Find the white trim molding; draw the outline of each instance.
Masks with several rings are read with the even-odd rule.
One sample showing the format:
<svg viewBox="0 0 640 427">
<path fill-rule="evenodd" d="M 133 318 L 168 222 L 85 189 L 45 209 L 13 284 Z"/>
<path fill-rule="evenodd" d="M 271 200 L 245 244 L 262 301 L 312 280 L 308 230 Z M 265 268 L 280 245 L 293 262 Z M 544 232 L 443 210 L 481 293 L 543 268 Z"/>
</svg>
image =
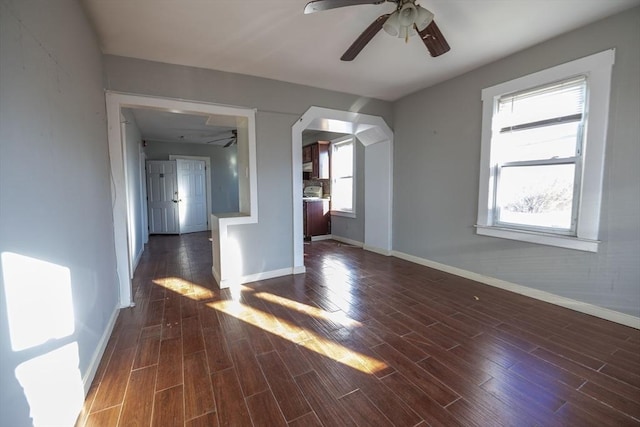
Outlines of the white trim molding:
<svg viewBox="0 0 640 427">
<path fill-rule="evenodd" d="M 120 309 L 117 306 L 112 313 L 110 318 L 94 352 L 88 367 L 82 378 L 85 398 L 86 398 L 102 358 L 106 349 L 107 343 L 110 338 L 114 328 Z"/>
<path fill-rule="evenodd" d="M 335 235 L 331 235 L 330 238 L 333 240 L 350 245 L 356 247 L 361 248 L 364 250 L 386 256 L 391 256 L 393 251 L 382 248 L 376 247 L 362 242 L 347 238 Z"/>
<path fill-rule="evenodd" d="M 302 274 L 306 273 L 306 267 L 304 266 L 300 266 L 302 267 L 293 267 L 292 269 L 292 273 L 293 275 Z"/>
<path fill-rule="evenodd" d="M 482 90 L 482 124 L 478 207 L 476 234 L 597 253 L 599 242 L 598 237 L 599 229 L 610 97 L 612 68 L 615 61 L 615 48 L 600 52 L 486 88 Z M 587 120 L 582 143 L 580 177 L 575 182 L 581 182 L 574 197 L 579 197 L 575 233 L 570 235 L 548 232 L 531 232 L 516 226 L 507 228 L 498 224 L 495 217 L 496 205 L 495 201 L 496 193 L 495 189 L 498 179 L 497 163 L 492 140 L 495 132 L 493 119 L 501 96 L 546 85 L 577 76 L 585 76 L 588 86 L 585 105 Z"/>
<path fill-rule="evenodd" d="M 359 241 L 340 236 L 332 235 L 331 239 L 339 242 L 343 243 L 360 248 L 364 248 L 364 243 Z"/>
<path fill-rule="evenodd" d="M 120 294 L 120 307 L 126 307 L 132 305 L 131 272 L 129 245 L 130 231 L 127 219 L 127 209 L 132 200 L 127 188 L 126 163 L 126 151 L 123 146 L 120 123 L 121 108 L 146 108 L 179 113 L 236 116 L 242 130 L 238 136 L 246 139 L 246 157 L 243 169 L 239 173 L 247 184 L 239 189 L 244 202 L 242 215 L 256 223 L 258 218 L 255 118 L 255 109 L 246 108 L 202 102 L 106 91 L 106 103 L 109 151 L 112 183 L 112 197 L 115 252 Z"/>
<path fill-rule="evenodd" d="M 132 264 L 131 275 L 132 275 L 131 279 L 133 279 L 133 275 L 138 266 L 144 252 L 144 244 L 138 254 L 136 254 L 135 258 Z"/>
<path fill-rule="evenodd" d="M 391 256 L 393 251 L 364 244 L 362 249 L 372 252 L 386 256 Z"/>
<path fill-rule="evenodd" d="M 582 302 L 525 286 L 494 278 L 419 257 L 394 250 L 391 254 L 395 257 L 418 264 L 478 282 L 556 305 L 634 328 L 640 329 L 640 318 L 613 310 Z"/>
<path fill-rule="evenodd" d="M 262 272 L 258 273 L 230 278 L 221 280 L 216 271 L 212 267 L 212 272 L 221 289 L 230 288 L 244 284 L 279 277 L 304 273 L 306 271 L 300 271 L 293 268 L 287 268 Z"/>
<path fill-rule="evenodd" d="M 538 232 L 521 230 L 515 231 L 508 229 L 499 227 L 491 226 L 476 225 L 476 234 L 482 235 L 522 241 L 531 243 L 535 243 L 571 249 L 593 252 L 597 252 L 599 240 L 592 240 L 560 235 L 554 235 Z"/>
<path fill-rule="evenodd" d="M 293 211 L 292 233 L 293 243 L 293 269 L 304 267 L 302 201 L 302 132 L 308 129 L 343 133 L 355 136 L 365 147 L 365 198 L 365 234 L 364 239 L 366 243 L 376 247 L 392 249 L 392 226 L 393 158 L 393 146 L 394 134 L 382 117 L 358 113 L 312 106 L 292 125 L 292 189 Z"/>
<path fill-rule="evenodd" d="M 311 236 L 311 241 L 317 241 L 330 240 L 332 239 L 332 235 L 318 235 L 316 236 Z"/>
</svg>

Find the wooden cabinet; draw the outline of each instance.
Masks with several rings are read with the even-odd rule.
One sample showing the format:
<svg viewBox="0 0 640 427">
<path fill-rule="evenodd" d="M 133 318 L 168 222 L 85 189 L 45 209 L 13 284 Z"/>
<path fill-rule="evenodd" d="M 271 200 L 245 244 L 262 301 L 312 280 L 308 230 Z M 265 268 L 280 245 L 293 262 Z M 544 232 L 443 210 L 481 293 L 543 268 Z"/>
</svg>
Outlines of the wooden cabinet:
<svg viewBox="0 0 640 427">
<path fill-rule="evenodd" d="M 303 147 L 303 163 L 312 162 L 312 170 L 310 175 L 310 179 L 330 179 L 330 141 L 319 141 L 310 145 Z"/>
<path fill-rule="evenodd" d="M 303 163 L 307 163 L 312 162 L 312 150 L 311 145 L 308 145 L 303 147 L 302 155 L 303 159 L 302 161 Z"/>
<path fill-rule="evenodd" d="M 317 236 L 330 234 L 330 221 L 329 200 L 314 200 L 312 201 L 305 201 L 303 206 L 304 224 L 304 237 L 309 238 L 313 236 Z"/>
</svg>

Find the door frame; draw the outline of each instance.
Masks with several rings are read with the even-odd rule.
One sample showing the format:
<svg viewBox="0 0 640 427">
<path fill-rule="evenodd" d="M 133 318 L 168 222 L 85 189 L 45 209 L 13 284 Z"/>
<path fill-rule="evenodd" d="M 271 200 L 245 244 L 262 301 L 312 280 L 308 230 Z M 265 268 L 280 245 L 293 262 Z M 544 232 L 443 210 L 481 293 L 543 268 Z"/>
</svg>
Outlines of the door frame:
<svg viewBox="0 0 640 427">
<path fill-rule="evenodd" d="M 121 308 L 133 306 L 131 278 L 133 274 L 129 262 L 130 255 L 129 244 L 131 233 L 127 211 L 129 204 L 133 202 L 127 188 L 128 179 L 126 169 L 127 156 L 120 127 L 120 115 L 122 108 L 142 108 L 179 113 L 229 115 L 240 117 L 247 120 L 248 140 L 248 165 L 244 173 L 248 178 L 247 189 L 250 213 L 252 217 L 257 214 L 257 181 L 255 123 L 255 109 L 230 106 L 197 101 L 189 101 L 162 97 L 107 91 L 105 95 L 107 116 L 107 127 L 111 176 L 111 189 L 113 212 L 114 241 L 120 301 L 119 302 Z"/>
<path fill-rule="evenodd" d="M 358 113 L 312 106 L 292 125 L 292 156 L 293 244 L 293 274 L 305 273 L 302 214 L 302 131 L 307 130 L 317 130 L 350 134 L 355 136 L 365 147 L 365 219 L 365 235 L 363 245 L 364 249 L 390 256 L 392 249 L 393 168 L 393 149 L 394 133 L 382 117 Z"/>
<path fill-rule="evenodd" d="M 147 180 L 146 169 L 146 155 L 143 144 L 139 144 L 140 168 L 140 187 L 141 185 L 140 193 L 142 197 L 139 202 L 141 207 L 142 216 L 143 238 L 143 244 L 147 244 L 149 239 L 148 210 Z M 137 266 L 139 258 L 134 265 Z M 131 271 L 132 276 L 134 271 Z M 140 255 L 141 258 L 142 253 Z"/>
<path fill-rule="evenodd" d="M 173 155 L 169 155 L 169 160 L 175 160 L 179 159 L 190 160 L 201 160 L 205 162 L 205 184 L 207 215 L 207 230 L 211 230 L 211 225 L 210 216 L 212 212 L 212 201 L 211 192 L 213 183 L 212 182 L 211 160 L 210 157 L 200 156 L 193 156 L 177 154 Z"/>
</svg>

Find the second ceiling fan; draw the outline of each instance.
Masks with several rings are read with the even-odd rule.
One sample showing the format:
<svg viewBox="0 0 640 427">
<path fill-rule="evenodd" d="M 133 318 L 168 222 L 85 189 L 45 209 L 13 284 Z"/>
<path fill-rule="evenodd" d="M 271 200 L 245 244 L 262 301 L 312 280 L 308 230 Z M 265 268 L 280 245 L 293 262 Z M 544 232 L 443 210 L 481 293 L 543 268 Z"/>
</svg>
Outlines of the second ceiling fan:
<svg viewBox="0 0 640 427">
<path fill-rule="evenodd" d="M 389 14 L 384 14 L 379 17 L 371 24 L 364 31 L 345 52 L 341 57 L 341 61 L 352 61 L 380 30 L 384 29 L 390 35 L 408 40 L 409 37 L 418 34 L 432 57 L 437 57 L 449 51 L 450 47 L 433 19 L 435 15 L 426 9 L 416 4 L 416 0 L 315 0 L 308 3 L 303 12 L 307 14 L 342 7 L 365 4 L 381 4 L 385 2 L 397 3 L 396 10 Z"/>
<path fill-rule="evenodd" d="M 215 143 L 228 140 L 228 142 L 222 146 L 225 148 L 227 148 L 234 144 L 237 144 L 237 129 L 233 129 L 232 131 L 231 129 L 231 136 L 215 139 L 208 141 L 206 141 L 207 144 L 214 143 Z"/>
</svg>

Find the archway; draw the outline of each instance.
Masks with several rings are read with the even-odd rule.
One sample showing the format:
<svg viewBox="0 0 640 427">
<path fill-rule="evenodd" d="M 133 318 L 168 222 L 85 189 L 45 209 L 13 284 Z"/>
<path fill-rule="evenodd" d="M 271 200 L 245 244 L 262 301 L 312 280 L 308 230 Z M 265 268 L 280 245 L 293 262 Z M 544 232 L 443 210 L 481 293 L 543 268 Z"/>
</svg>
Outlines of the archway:
<svg viewBox="0 0 640 427">
<path fill-rule="evenodd" d="M 302 132 L 307 129 L 354 134 L 365 147 L 365 234 L 364 249 L 388 255 L 392 249 L 392 190 L 393 168 L 393 132 L 381 117 L 318 107 L 310 107 L 292 127 L 292 182 L 293 218 L 293 274 L 305 272 L 304 261 L 302 207 L 302 183 L 300 178 L 302 174 Z"/>
</svg>

